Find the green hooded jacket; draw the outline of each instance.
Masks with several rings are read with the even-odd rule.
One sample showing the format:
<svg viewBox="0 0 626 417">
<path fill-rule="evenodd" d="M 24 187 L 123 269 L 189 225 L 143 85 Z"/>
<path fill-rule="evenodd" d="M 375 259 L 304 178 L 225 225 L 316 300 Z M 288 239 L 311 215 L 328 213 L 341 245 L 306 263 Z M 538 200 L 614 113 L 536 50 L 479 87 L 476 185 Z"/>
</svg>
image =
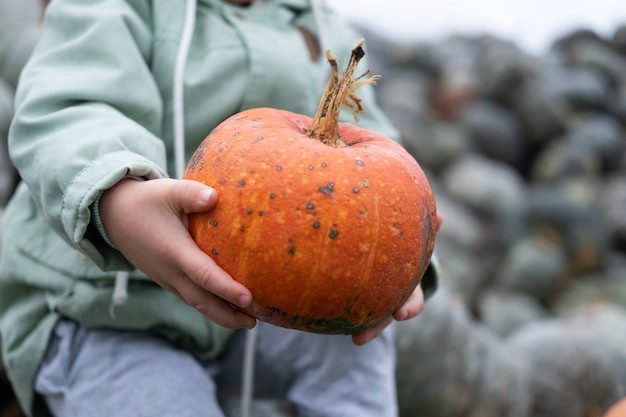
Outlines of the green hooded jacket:
<svg viewBox="0 0 626 417">
<path fill-rule="evenodd" d="M 45 415 L 33 392 L 34 379 L 56 322 L 64 316 L 84 325 L 155 331 L 199 357 L 211 357 L 221 350 L 231 331 L 215 324 L 143 275 L 104 239 L 97 226 L 99 219 L 93 208 L 102 192 L 129 175 L 151 179 L 175 175 L 173 96 L 176 84 L 176 63 L 185 29 L 192 29 L 183 78 L 178 81 L 183 90 L 185 159 L 217 124 L 238 111 L 256 107 L 275 107 L 313 116 L 329 71 L 323 52 L 317 60 L 311 58 L 300 27 L 319 37 L 318 26 L 308 0 L 267 0 L 247 8 L 216 0 L 199 0 L 188 15 L 185 1 L 157 0 L 53 0 L 48 8 L 40 40 L 22 74 L 16 97 L 16 111 L 10 134 L 11 156 L 23 180 L 6 209 L 0 265 L 0 328 L 6 369 L 22 405 L 29 416 Z M 325 5 L 321 13 L 327 45 L 342 63 L 360 37 Z M 397 134 L 376 105 L 371 85 L 358 91 L 367 111 L 358 124 L 398 140 Z M 129 271 L 128 300 L 110 313 L 116 271 Z M 344 121 L 352 121 L 349 112 L 342 115 Z"/>
</svg>

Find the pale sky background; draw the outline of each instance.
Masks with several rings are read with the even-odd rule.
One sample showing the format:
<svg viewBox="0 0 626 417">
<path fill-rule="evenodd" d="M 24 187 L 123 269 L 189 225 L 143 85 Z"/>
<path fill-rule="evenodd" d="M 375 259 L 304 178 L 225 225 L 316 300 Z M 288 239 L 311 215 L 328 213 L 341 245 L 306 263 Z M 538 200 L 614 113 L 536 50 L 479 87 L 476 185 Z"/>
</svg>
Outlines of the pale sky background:
<svg viewBox="0 0 626 417">
<path fill-rule="evenodd" d="M 530 53 L 544 53 L 551 43 L 559 36 L 581 27 L 592 29 L 602 36 L 611 36 L 617 27 L 626 23 L 626 0 L 437 0 L 431 1 L 409 0 L 328 0 L 329 4 L 352 21 L 358 23 L 364 23 L 377 32 L 395 39 L 431 41 L 453 34 L 491 34 L 514 42 L 521 48 Z"/>
</svg>

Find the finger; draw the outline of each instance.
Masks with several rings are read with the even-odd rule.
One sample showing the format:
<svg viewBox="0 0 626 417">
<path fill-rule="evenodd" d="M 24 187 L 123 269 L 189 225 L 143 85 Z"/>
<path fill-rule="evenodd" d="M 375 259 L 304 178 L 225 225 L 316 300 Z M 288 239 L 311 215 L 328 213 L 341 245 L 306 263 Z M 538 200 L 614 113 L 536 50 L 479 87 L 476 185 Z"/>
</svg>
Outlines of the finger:
<svg viewBox="0 0 626 417">
<path fill-rule="evenodd" d="M 393 321 L 392 317 L 388 317 L 374 327 L 358 333 L 352 334 L 352 340 L 353 344 L 360 346 L 364 345 L 379 336 L 389 324 Z"/>
<path fill-rule="evenodd" d="M 248 307 L 252 301 L 252 294 L 247 288 L 235 280 L 215 262 L 212 258 L 201 251 L 190 237 L 188 243 L 188 247 L 186 250 L 177 252 L 185 254 L 178 262 L 183 272 L 198 286 L 214 294 L 220 298 L 232 304 L 242 308 Z"/>
<path fill-rule="evenodd" d="M 209 211 L 214 207 L 217 202 L 218 196 L 214 189 L 199 182 L 190 180 L 178 180 L 173 182 L 173 185 L 170 189 L 170 194 L 169 199 L 174 205 L 174 209 L 179 213 L 197 213 Z"/>
<path fill-rule="evenodd" d="M 400 307 L 397 311 L 393 313 L 393 318 L 399 321 L 407 320 L 412 318 L 418 315 L 422 310 L 424 306 L 424 297 L 423 292 L 419 284 L 414 291 L 404 303 Z"/>
<path fill-rule="evenodd" d="M 439 231 L 443 223 L 444 218 L 441 212 L 437 211 L 436 216 L 436 228 L 435 226 L 436 231 Z"/>
<path fill-rule="evenodd" d="M 216 264 L 214 260 L 199 248 L 186 229 L 181 230 L 176 227 L 169 227 L 166 225 L 153 232 L 160 243 L 155 253 L 163 259 L 167 259 L 169 265 L 176 266 L 168 273 L 151 267 L 154 262 L 149 259 L 140 259 L 139 265 L 144 265 L 144 272 L 153 278 L 167 274 L 165 280 L 168 280 L 170 275 L 179 274 L 189 278 L 196 285 L 204 290 L 212 293 L 229 303 L 244 308 L 249 306 L 252 301 L 252 294 L 247 288 L 232 278 L 229 274 Z M 171 236 L 177 236 L 177 239 L 172 239 Z"/>
<path fill-rule="evenodd" d="M 256 320 L 252 317 L 238 310 L 227 303 L 223 300 L 207 291 L 197 285 L 187 277 L 178 275 L 174 278 L 169 280 L 171 282 L 161 285 L 167 290 L 171 292 L 180 298 L 186 303 L 197 310 L 211 320 L 220 325 L 229 328 L 243 328 L 252 329 L 256 324 Z"/>
</svg>

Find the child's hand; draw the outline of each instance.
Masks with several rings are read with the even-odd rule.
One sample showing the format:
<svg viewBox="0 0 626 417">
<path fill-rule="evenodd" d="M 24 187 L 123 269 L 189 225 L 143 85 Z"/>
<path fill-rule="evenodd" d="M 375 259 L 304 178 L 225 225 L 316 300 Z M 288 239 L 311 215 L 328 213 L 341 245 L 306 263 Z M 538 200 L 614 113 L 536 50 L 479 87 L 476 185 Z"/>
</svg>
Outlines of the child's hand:
<svg viewBox="0 0 626 417">
<path fill-rule="evenodd" d="M 414 291 L 405 302 L 401 305 L 399 309 L 394 312 L 393 315 L 384 320 L 376 326 L 359 333 L 353 334 L 352 339 L 353 343 L 357 345 L 363 345 L 380 335 L 383 331 L 394 319 L 400 321 L 411 319 L 418 315 L 422 310 L 424 306 L 424 295 L 420 285 L 418 285 Z M 437 212 L 437 217 L 436 232 L 438 232 L 443 222 L 443 217 L 441 213 Z"/>
<path fill-rule="evenodd" d="M 421 312 L 424 306 L 424 299 L 423 292 L 419 284 L 414 291 L 399 309 L 390 316 L 374 327 L 352 335 L 352 340 L 355 345 L 363 345 L 378 337 L 390 323 L 391 324 L 394 319 L 400 321 L 407 320 L 416 316 Z"/>
<path fill-rule="evenodd" d="M 127 259 L 162 287 L 170 291 L 213 321 L 228 328 L 252 328 L 256 323 L 255 319 L 234 309 L 232 305 L 246 307 L 253 301 L 250 291 L 234 280 L 207 255 L 200 250 L 189 234 L 187 227 L 187 213 L 211 211 L 217 201 L 217 194 L 213 189 L 194 181 L 163 179 L 140 181 L 130 179 L 122 181 L 104 193 L 100 201 L 100 212 L 104 227 L 110 239 Z"/>
</svg>

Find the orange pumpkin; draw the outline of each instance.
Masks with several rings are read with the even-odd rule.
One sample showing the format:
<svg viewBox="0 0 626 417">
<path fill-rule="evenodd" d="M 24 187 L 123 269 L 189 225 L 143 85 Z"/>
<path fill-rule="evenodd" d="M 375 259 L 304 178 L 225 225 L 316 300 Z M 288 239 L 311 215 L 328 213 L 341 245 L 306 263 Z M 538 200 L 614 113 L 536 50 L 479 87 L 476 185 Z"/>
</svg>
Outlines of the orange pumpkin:
<svg viewBox="0 0 626 417">
<path fill-rule="evenodd" d="M 229 118 L 214 129 L 194 153 L 186 169 L 185 178 L 199 181 L 216 189 L 220 198 L 216 207 L 208 213 L 190 215 L 189 230 L 198 245 L 235 279 L 251 290 L 254 302 L 245 312 L 256 318 L 279 326 L 315 332 L 351 334 L 373 326 L 394 312 L 416 288 L 429 263 L 434 245 L 436 210 L 433 194 L 425 175 L 415 160 L 398 144 L 383 136 L 352 124 L 338 122 L 340 105 L 347 104 L 354 115 L 363 110 L 353 91 L 365 83 L 374 83 L 377 77 L 353 77 L 356 65 L 364 53 L 359 42 L 343 75 L 338 75 L 336 59 L 327 53 L 333 72 L 315 118 L 277 109 L 261 108 L 244 111 Z"/>
</svg>

